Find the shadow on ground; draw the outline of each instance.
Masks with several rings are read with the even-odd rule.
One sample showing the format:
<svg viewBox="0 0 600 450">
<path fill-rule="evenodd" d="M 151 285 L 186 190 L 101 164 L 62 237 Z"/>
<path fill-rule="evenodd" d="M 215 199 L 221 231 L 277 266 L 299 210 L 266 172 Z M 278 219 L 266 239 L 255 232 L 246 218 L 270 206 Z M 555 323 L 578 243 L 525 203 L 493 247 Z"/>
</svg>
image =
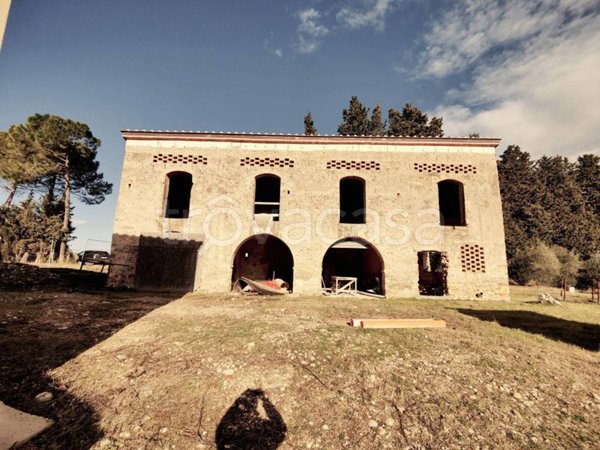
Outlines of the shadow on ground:
<svg viewBox="0 0 600 450">
<path fill-rule="evenodd" d="M 248 389 L 241 394 L 227 411 L 221 420 L 216 430 L 215 440 L 218 450 L 276 450 L 285 438 L 287 431 L 286 425 L 282 417 L 275 407 L 268 399 L 263 391 L 259 389 Z"/>
<path fill-rule="evenodd" d="M 23 411 L 52 419 L 55 423 L 50 429 L 26 445 L 23 449 L 87 449 L 103 436 L 97 425 L 99 418 L 91 406 L 68 393 L 65 386 L 56 385 L 46 372 L 61 365 L 155 309 L 178 298 L 182 294 L 155 296 L 133 292 L 117 292 L 104 289 L 107 274 L 67 269 L 43 269 L 32 266 L 3 265 L 0 276 L 0 401 Z M 36 401 L 35 396 L 42 392 L 52 392 L 52 399 L 45 402 Z"/>
<path fill-rule="evenodd" d="M 522 330 L 530 333 L 539 334 L 551 339 L 578 346 L 584 349 L 594 351 L 600 350 L 600 325 L 572 321 L 528 311 L 510 310 L 508 311 L 486 310 L 457 309 L 460 313 L 486 321 L 495 322 L 505 327 Z"/>
</svg>

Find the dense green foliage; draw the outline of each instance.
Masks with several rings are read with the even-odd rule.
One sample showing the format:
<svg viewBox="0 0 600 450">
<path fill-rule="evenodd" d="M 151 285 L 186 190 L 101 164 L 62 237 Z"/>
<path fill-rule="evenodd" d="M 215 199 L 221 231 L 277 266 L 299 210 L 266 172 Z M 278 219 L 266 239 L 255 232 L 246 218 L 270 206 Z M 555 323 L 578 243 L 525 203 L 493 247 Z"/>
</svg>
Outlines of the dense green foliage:
<svg viewBox="0 0 600 450">
<path fill-rule="evenodd" d="M 380 106 L 376 105 L 373 110 L 371 116 L 369 123 L 369 135 L 376 136 L 382 136 L 386 134 L 385 124 L 382 117 L 382 111 Z"/>
<path fill-rule="evenodd" d="M 317 130 L 315 126 L 314 127 L 314 122 L 312 116 L 310 112 L 309 112 L 305 115 L 304 120 L 304 134 L 312 136 L 317 134 Z"/>
<path fill-rule="evenodd" d="M 553 284 L 564 278 L 573 285 L 577 276 L 581 285 L 586 286 L 591 283 L 600 248 L 600 216 L 598 212 L 600 205 L 600 157 L 593 155 L 582 155 L 574 163 L 562 156 L 542 157 L 536 161 L 517 146 L 509 146 L 499 158 L 498 167 L 503 208 L 509 275 L 518 282 L 533 282 L 544 283 L 553 278 Z M 547 256 L 551 251 L 559 263 L 558 273 L 553 258 Z"/>
<path fill-rule="evenodd" d="M 355 95 L 350 100 L 348 108 L 343 110 L 342 115 L 342 122 L 338 127 L 338 134 L 343 135 L 350 135 L 365 136 L 370 134 L 370 121 L 368 116 L 369 108 L 365 107 L 359 99 Z"/>
<path fill-rule="evenodd" d="M 401 113 L 393 108 L 388 111 L 388 135 L 393 136 L 405 136 L 412 137 L 416 136 L 431 137 L 443 137 L 443 130 L 442 128 L 443 122 L 442 118 L 433 117 L 430 121 L 427 115 L 421 111 L 414 105 L 406 103 Z"/>
<path fill-rule="evenodd" d="M 3 243 L 2 248 L 4 255 L 19 259 L 24 252 L 34 252 L 53 259 L 58 248 L 58 259 L 64 260 L 67 253 L 67 243 L 73 232 L 71 221 L 71 199 L 72 195 L 87 204 L 100 204 L 112 190 L 112 185 L 103 180 L 103 176 L 98 170 L 99 164 L 96 158 L 100 140 L 95 137 L 87 125 L 57 116 L 34 114 L 23 124 L 11 126 L 8 131 L 0 133 L 0 156 L 2 160 L 0 176 L 10 192 L 0 212 L 0 223 Z M 28 189 L 31 194 L 18 205 L 12 204 L 18 189 Z"/>
<path fill-rule="evenodd" d="M 538 241 L 528 246 L 517 249 L 512 260 L 512 265 L 514 278 L 520 283 L 524 284 L 533 282 L 545 285 L 552 285 L 556 283 L 559 278 L 561 270 L 561 263 L 555 252 L 547 245 Z"/>
<path fill-rule="evenodd" d="M 338 127 L 338 134 L 343 135 L 372 136 L 384 136 L 382 135 L 413 137 L 419 136 L 428 137 L 443 137 L 443 119 L 435 117 L 429 119 L 427 115 L 410 103 L 406 103 L 401 112 L 393 108 L 389 109 L 387 123 L 383 119 L 380 105 L 375 105 L 369 120 L 369 108 L 365 107 L 357 96 L 352 96 L 348 108 L 342 111 L 342 122 Z"/>
</svg>

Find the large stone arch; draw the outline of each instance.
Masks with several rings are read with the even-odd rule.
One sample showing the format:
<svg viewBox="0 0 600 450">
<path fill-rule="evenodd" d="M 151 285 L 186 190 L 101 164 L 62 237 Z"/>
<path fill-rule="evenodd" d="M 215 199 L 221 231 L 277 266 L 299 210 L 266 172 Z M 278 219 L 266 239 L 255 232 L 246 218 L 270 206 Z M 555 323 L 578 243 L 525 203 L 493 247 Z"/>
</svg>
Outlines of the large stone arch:
<svg viewBox="0 0 600 450">
<path fill-rule="evenodd" d="M 357 277 L 357 290 L 364 291 L 371 291 L 377 294 L 385 295 L 385 270 L 384 261 L 380 253 L 375 246 L 363 238 L 353 237 L 349 237 L 338 240 L 330 246 L 323 257 L 322 268 L 322 279 L 326 287 L 330 289 L 332 282 L 332 277 L 336 276 Z"/>
<path fill-rule="evenodd" d="M 258 234 L 249 237 L 240 244 L 234 253 L 232 263 L 232 287 L 237 280 L 241 277 L 246 277 L 255 280 L 267 280 L 275 278 L 283 279 L 289 286 L 291 292 L 293 289 L 293 279 L 294 259 L 290 249 L 281 239 L 269 234 Z"/>
</svg>

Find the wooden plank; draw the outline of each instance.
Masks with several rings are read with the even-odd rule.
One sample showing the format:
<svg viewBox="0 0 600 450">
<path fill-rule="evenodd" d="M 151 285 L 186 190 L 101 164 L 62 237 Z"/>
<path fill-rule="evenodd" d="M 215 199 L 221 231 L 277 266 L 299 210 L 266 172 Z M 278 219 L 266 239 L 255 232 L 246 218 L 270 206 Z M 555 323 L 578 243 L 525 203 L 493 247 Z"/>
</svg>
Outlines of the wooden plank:
<svg viewBox="0 0 600 450">
<path fill-rule="evenodd" d="M 427 319 L 368 319 L 360 321 L 360 328 L 376 329 L 397 328 L 445 328 L 447 323 L 443 320 Z"/>
</svg>

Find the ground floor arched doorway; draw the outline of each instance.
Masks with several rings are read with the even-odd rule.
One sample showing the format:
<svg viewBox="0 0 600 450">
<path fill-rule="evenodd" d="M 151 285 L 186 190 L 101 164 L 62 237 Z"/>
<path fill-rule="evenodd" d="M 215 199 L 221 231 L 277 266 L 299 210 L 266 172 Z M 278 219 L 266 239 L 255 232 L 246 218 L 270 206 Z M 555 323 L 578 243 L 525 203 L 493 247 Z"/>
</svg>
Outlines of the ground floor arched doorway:
<svg viewBox="0 0 600 450">
<path fill-rule="evenodd" d="M 356 278 L 358 291 L 368 292 L 385 296 L 384 263 L 382 257 L 376 248 L 369 242 L 361 238 L 345 238 L 336 242 L 328 249 L 323 258 L 322 271 L 322 280 L 325 288 L 331 288 L 333 283 L 334 277 L 352 277 Z"/>
<path fill-rule="evenodd" d="M 242 276 L 256 281 L 267 280 L 271 280 L 277 278 L 284 280 L 289 286 L 289 290 L 293 291 L 293 274 L 294 262 L 292 254 L 288 246 L 280 239 L 274 236 L 267 234 L 259 234 L 250 237 L 240 244 L 234 255 L 232 273 L 232 287 Z"/>
</svg>

